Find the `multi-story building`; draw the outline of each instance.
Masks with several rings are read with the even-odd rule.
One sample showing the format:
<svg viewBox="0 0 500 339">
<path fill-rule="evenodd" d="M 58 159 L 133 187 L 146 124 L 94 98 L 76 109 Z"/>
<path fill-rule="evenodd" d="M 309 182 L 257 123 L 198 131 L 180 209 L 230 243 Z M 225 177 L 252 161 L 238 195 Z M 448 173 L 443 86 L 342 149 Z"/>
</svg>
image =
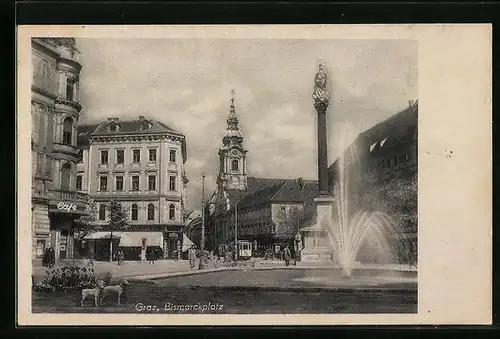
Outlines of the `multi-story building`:
<svg viewBox="0 0 500 339">
<path fill-rule="evenodd" d="M 166 258 L 174 257 L 183 239 L 184 211 L 187 180 L 184 167 L 187 157 L 185 136 L 161 122 L 141 116 L 134 120 L 122 120 L 111 118 L 97 125 L 81 126 L 79 130 L 79 145 L 82 149 L 81 161 L 78 165 L 77 183 L 78 189 L 89 194 L 96 206 L 96 219 L 102 226 L 102 231 L 94 232 L 87 236 L 87 249 L 93 247 L 97 259 L 109 258 L 109 242 L 110 232 L 105 232 L 110 218 L 108 204 L 113 199 L 120 203 L 127 216 L 129 227 L 125 232 L 115 232 L 117 244 L 113 248 L 122 247 L 127 260 L 144 259 L 146 248 L 150 246 L 158 246 L 162 248 Z"/>
<path fill-rule="evenodd" d="M 246 163 L 248 151 L 243 147 L 243 136 L 238 126 L 238 119 L 235 111 L 234 100 L 232 98 L 227 123 L 227 128 L 222 140 L 222 146 L 219 150 L 219 173 L 217 179 L 217 189 L 210 197 L 206 206 L 206 242 L 207 248 L 220 251 L 224 246 L 229 245 L 236 240 L 246 240 L 252 242 L 254 250 L 259 252 L 287 244 L 292 245 L 295 236 L 299 228 L 299 223 L 304 221 L 303 217 L 309 211 L 317 192 L 317 182 L 298 179 L 281 179 L 248 177 Z"/>
<path fill-rule="evenodd" d="M 361 133 L 334 163 L 329 167 L 329 183 L 330 191 L 335 195 L 334 186 L 341 180 L 340 175 L 349 175 L 349 186 L 353 188 L 351 198 L 357 200 L 359 205 L 354 202 L 353 206 L 383 208 L 388 207 L 384 212 L 390 214 L 395 220 L 399 220 L 400 227 L 409 243 L 410 248 L 411 260 L 416 260 L 417 254 L 417 210 L 418 132 L 418 101 L 409 101 L 409 106 L 386 120 Z M 392 196 L 403 196 L 403 199 L 394 199 L 381 194 L 390 190 Z"/>
<path fill-rule="evenodd" d="M 77 138 L 76 134 L 79 115 L 82 108 L 79 102 L 79 75 L 82 68 L 80 54 L 75 45 L 75 38 L 32 38 L 32 69 L 33 69 L 31 106 L 32 132 L 32 259 L 40 258 L 49 246 L 54 247 L 56 259 L 73 257 L 73 220 L 86 211 L 87 195 L 76 191 Z"/>
</svg>

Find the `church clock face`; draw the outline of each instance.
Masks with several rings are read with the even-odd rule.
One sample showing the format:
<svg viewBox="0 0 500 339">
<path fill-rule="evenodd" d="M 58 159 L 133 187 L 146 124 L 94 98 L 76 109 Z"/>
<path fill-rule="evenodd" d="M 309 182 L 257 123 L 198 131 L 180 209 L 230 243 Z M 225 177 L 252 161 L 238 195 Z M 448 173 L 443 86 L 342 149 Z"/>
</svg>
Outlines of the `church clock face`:
<svg viewBox="0 0 500 339">
<path fill-rule="evenodd" d="M 239 152 L 235 149 L 234 148 L 231 152 L 231 154 L 233 157 L 237 157 L 239 156 Z"/>
</svg>

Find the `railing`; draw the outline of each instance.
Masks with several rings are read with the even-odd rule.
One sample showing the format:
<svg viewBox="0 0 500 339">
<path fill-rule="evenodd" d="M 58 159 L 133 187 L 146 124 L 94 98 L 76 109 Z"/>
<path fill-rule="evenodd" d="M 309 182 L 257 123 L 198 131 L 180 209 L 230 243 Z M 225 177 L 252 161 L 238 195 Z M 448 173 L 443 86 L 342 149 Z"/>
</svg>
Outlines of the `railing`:
<svg viewBox="0 0 500 339">
<path fill-rule="evenodd" d="M 86 202 L 88 199 L 88 194 L 81 192 L 76 191 L 56 190 L 49 190 L 50 194 L 56 199 L 73 201 L 77 201 Z"/>
<path fill-rule="evenodd" d="M 52 150 L 55 152 L 68 153 L 66 154 L 76 155 L 79 151 L 80 150 L 76 147 L 71 145 L 60 143 L 53 143 L 52 146 Z"/>
<path fill-rule="evenodd" d="M 74 101 L 61 98 L 57 98 L 55 101 L 56 105 L 64 105 L 70 107 L 74 109 L 78 112 L 80 112 L 82 105 L 77 102 Z"/>
</svg>

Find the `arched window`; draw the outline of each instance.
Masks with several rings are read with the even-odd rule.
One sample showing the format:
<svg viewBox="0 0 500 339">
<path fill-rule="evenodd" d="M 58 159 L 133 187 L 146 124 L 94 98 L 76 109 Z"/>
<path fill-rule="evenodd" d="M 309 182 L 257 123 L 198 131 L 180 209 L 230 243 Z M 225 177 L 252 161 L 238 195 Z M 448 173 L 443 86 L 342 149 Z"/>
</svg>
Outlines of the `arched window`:
<svg viewBox="0 0 500 339">
<path fill-rule="evenodd" d="M 61 171 L 61 190 L 68 191 L 70 190 L 71 167 L 72 166 L 68 163 L 66 163 L 62 166 Z"/>
<path fill-rule="evenodd" d="M 98 210 L 99 216 L 99 220 L 105 220 L 106 212 L 106 206 L 104 204 L 100 204 L 102 205 L 99 205 L 99 212 Z"/>
<path fill-rule="evenodd" d="M 72 138 L 73 120 L 70 118 L 68 117 L 64 119 L 63 124 L 63 143 L 67 145 L 71 145 L 72 143 Z"/>
<path fill-rule="evenodd" d="M 138 208 L 137 204 L 133 204 L 131 208 L 131 220 L 135 221 L 138 220 Z"/>
<path fill-rule="evenodd" d="M 154 220 L 155 216 L 155 209 L 153 204 L 149 204 L 147 208 L 148 221 L 149 220 Z"/>
<path fill-rule="evenodd" d="M 175 206 L 174 204 L 170 204 L 169 209 L 169 219 L 171 220 L 175 220 Z"/>
<path fill-rule="evenodd" d="M 232 160 L 231 167 L 232 171 L 238 171 L 239 165 L 238 160 Z"/>
</svg>

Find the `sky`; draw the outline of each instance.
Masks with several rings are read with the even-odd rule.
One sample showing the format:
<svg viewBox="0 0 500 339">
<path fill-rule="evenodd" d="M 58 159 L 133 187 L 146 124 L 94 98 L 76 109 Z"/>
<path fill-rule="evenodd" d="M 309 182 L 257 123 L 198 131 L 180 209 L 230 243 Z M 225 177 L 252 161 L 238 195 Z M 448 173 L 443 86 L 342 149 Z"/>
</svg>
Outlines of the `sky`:
<svg viewBox="0 0 500 339">
<path fill-rule="evenodd" d="M 359 133 L 397 113 L 408 106 L 408 101 L 418 99 L 418 43 L 410 40 L 293 40 L 168 39 L 77 39 L 76 44 L 81 53 L 83 67 L 80 78 L 80 100 L 83 107 L 80 117 L 80 124 L 98 122 L 114 116 L 121 119 L 136 118 L 140 115 L 161 121 L 186 135 L 188 158 L 186 164 L 186 172 L 189 179 L 187 209 L 199 209 L 201 202 L 201 172 L 205 172 L 205 198 L 214 190 L 218 166 L 217 152 L 222 143 L 230 103 L 231 89 L 235 90 L 235 108 L 244 137 L 244 146 L 247 150 L 247 175 L 260 177 L 317 179 L 316 113 L 313 106 L 312 93 L 318 58 L 326 62 L 331 101 L 328 111 L 328 164 L 332 163 Z"/>
</svg>

